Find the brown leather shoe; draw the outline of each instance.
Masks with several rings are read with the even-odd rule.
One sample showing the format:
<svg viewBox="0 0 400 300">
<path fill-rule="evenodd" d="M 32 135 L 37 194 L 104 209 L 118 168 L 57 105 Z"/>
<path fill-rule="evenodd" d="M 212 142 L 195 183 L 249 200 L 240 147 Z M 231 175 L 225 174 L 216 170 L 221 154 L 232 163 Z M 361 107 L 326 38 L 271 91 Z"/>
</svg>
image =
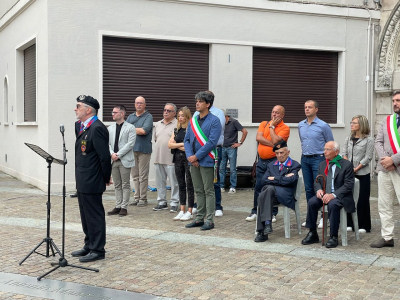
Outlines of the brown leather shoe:
<svg viewBox="0 0 400 300">
<path fill-rule="evenodd" d="M 121 208 L 120 213 L 119 211 L 119 216 L 126 216 L 127 214 L 127 209 Z"/>
<path fill-rule="evenodd" d="M 120 213 L 121 209 L 122 208 L 116 208 L 116 206 L 113 210 L 108 212 L 107 215 L 118 215 Z"/>
<path fill-rule="evenodd" d="M 393 239 L 386 241 L 385 239 L 381 238 L 380 240 L 376 242 L 371 244 L 370 247 L 375 248 L 390 247 L 394 247 L 394 241 Z"/>
</svg>

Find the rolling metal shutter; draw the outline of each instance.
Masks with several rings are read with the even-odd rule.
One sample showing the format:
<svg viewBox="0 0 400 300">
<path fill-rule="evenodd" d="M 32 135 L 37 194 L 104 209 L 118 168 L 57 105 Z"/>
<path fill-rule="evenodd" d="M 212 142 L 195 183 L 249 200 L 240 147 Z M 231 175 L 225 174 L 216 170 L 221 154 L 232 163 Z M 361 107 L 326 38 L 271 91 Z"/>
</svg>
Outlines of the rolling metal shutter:
<svg viewBox="0 0 400 300">
<path fill-rule="evenodd" d="M 36 46 L 35 44 L 24 50 L 24 122 L 36 122 Z"/>
<path fill-rule="evenodd" d="M 337 123 L 337 99 L 338 77 L 338 52 L 332 52 L 291 50 L 260 48 L 253 48 L 253 85 L 252 122 L 259 123 L 266 120 L 270 120 L 270 114 L 274 105 L 281 105 L 285 107 L 286 113 L 284 119 L 285 123 L 297 123 L 305 118 L 304 109 L 304 103 L 308 100 L 316 100 L 319 104 L 318 117 L 328 123 Z"/>
<path fill-rule="evenodd" d="M 195 108 L 195 101 L 194 97 L 197 92 L 208 89 L 209 65 L 209 46 L 205 44 L 188 43 L 109 37 L 103 37 L 103 104 L 104 112 L 103 116 L 105 121 L 112 121 L 111 113 L 113 105 L 122 104 L 127 108 L 127 116 L 135 111 L 134 101 L 137 96 L 143 96 L 146 100 L 146 109 L 152 114 L 155 121 L 162 119 L 163 108 L 166 102 L 172 102 L 179 108 L 187 105 L 193 113 Z"/>
</svg>

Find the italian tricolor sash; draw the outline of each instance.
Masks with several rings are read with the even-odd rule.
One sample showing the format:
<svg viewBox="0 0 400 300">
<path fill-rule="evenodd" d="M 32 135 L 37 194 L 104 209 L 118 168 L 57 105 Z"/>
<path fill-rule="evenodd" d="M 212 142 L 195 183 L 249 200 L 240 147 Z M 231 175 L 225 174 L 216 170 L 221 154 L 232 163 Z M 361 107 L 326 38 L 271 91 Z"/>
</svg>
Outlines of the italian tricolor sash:
<svg viewBox="0 0 400 300">
<path fill-rule="evenodd" d="M 392 115 L 387 117 L 387 128 L 390 144 L 394 154 L 397 154 L 400 150 L 400 135 L 397 126 L 396 113 Z"/>
<path fill-rule="evenodd" d="M 197 117 L 194 116 L 190 121 L 190 125 L 193 132 L 197 140 L 200 144 L 202 146 L 204 146 L 208 140 L 208 139 L 203 132 L 199 124 L 198 125 Z M 214 183 L 218 181 L 218 168 L 217 170 L 218 162 L 218 153 L 216 149 L 212 149 L 208 154 L 214 161 Z"/>
</svg>

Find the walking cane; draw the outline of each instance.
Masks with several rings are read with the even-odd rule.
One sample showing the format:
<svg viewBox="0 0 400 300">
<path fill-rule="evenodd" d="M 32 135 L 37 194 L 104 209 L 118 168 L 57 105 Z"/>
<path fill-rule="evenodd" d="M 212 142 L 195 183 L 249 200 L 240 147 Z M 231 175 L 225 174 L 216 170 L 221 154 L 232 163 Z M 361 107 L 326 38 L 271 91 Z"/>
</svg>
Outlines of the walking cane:
<svg viewBox="0 0 400 300">
<path fill-rule="evenodd" d="M 322 215 L 323 219 L 322 236 L 322 245 L 325 245 L 324 241 L 325 239 L 325 234 L 324 230 L 325 222 L 325 204 L 322 200 L 323 204 L 322 209 L 323 213 Z M 326 180 L 325 176 L 321 175 L 318 175 L 316 178 L 316 182 L 318 182 L 318 179 L 321 177 L 323 181 L 322 189 L 323 191 L 324 196 L 325 194 L 326 184 Z"/>
</svg>

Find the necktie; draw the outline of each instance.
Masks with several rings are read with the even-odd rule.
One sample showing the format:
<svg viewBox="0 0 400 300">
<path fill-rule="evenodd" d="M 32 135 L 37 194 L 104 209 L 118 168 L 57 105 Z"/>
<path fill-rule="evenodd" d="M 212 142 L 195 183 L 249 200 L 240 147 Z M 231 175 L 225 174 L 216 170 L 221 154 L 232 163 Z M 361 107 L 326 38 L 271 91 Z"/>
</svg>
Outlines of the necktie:
<svg viewBox="0 0 400 300">
<path fill-rule="evenodd" d="M 281 163 L 280 163 L 279 167 L 279 171 L 282 171 L 284 165 Z"/>
<path fill-rule="evenodd" d="M 332 169 L 332 165 L 329 165 L 329 168 L 327 177 L 326 188 L 325 193 L 329 194 L 332 193 L 332 176 L 333 178 Z"/>
<path fill-rule="evenodd" d="M 80 128 L 79 134 L 81 134 L 83 131 L 84 127 L 83 123 L 81 123 Z"/>
<path fill-rule="evenodd" d="M 400 117 L 397 117 L 397 128 L 399 128 L 400 126 Z"/>
</svg>

